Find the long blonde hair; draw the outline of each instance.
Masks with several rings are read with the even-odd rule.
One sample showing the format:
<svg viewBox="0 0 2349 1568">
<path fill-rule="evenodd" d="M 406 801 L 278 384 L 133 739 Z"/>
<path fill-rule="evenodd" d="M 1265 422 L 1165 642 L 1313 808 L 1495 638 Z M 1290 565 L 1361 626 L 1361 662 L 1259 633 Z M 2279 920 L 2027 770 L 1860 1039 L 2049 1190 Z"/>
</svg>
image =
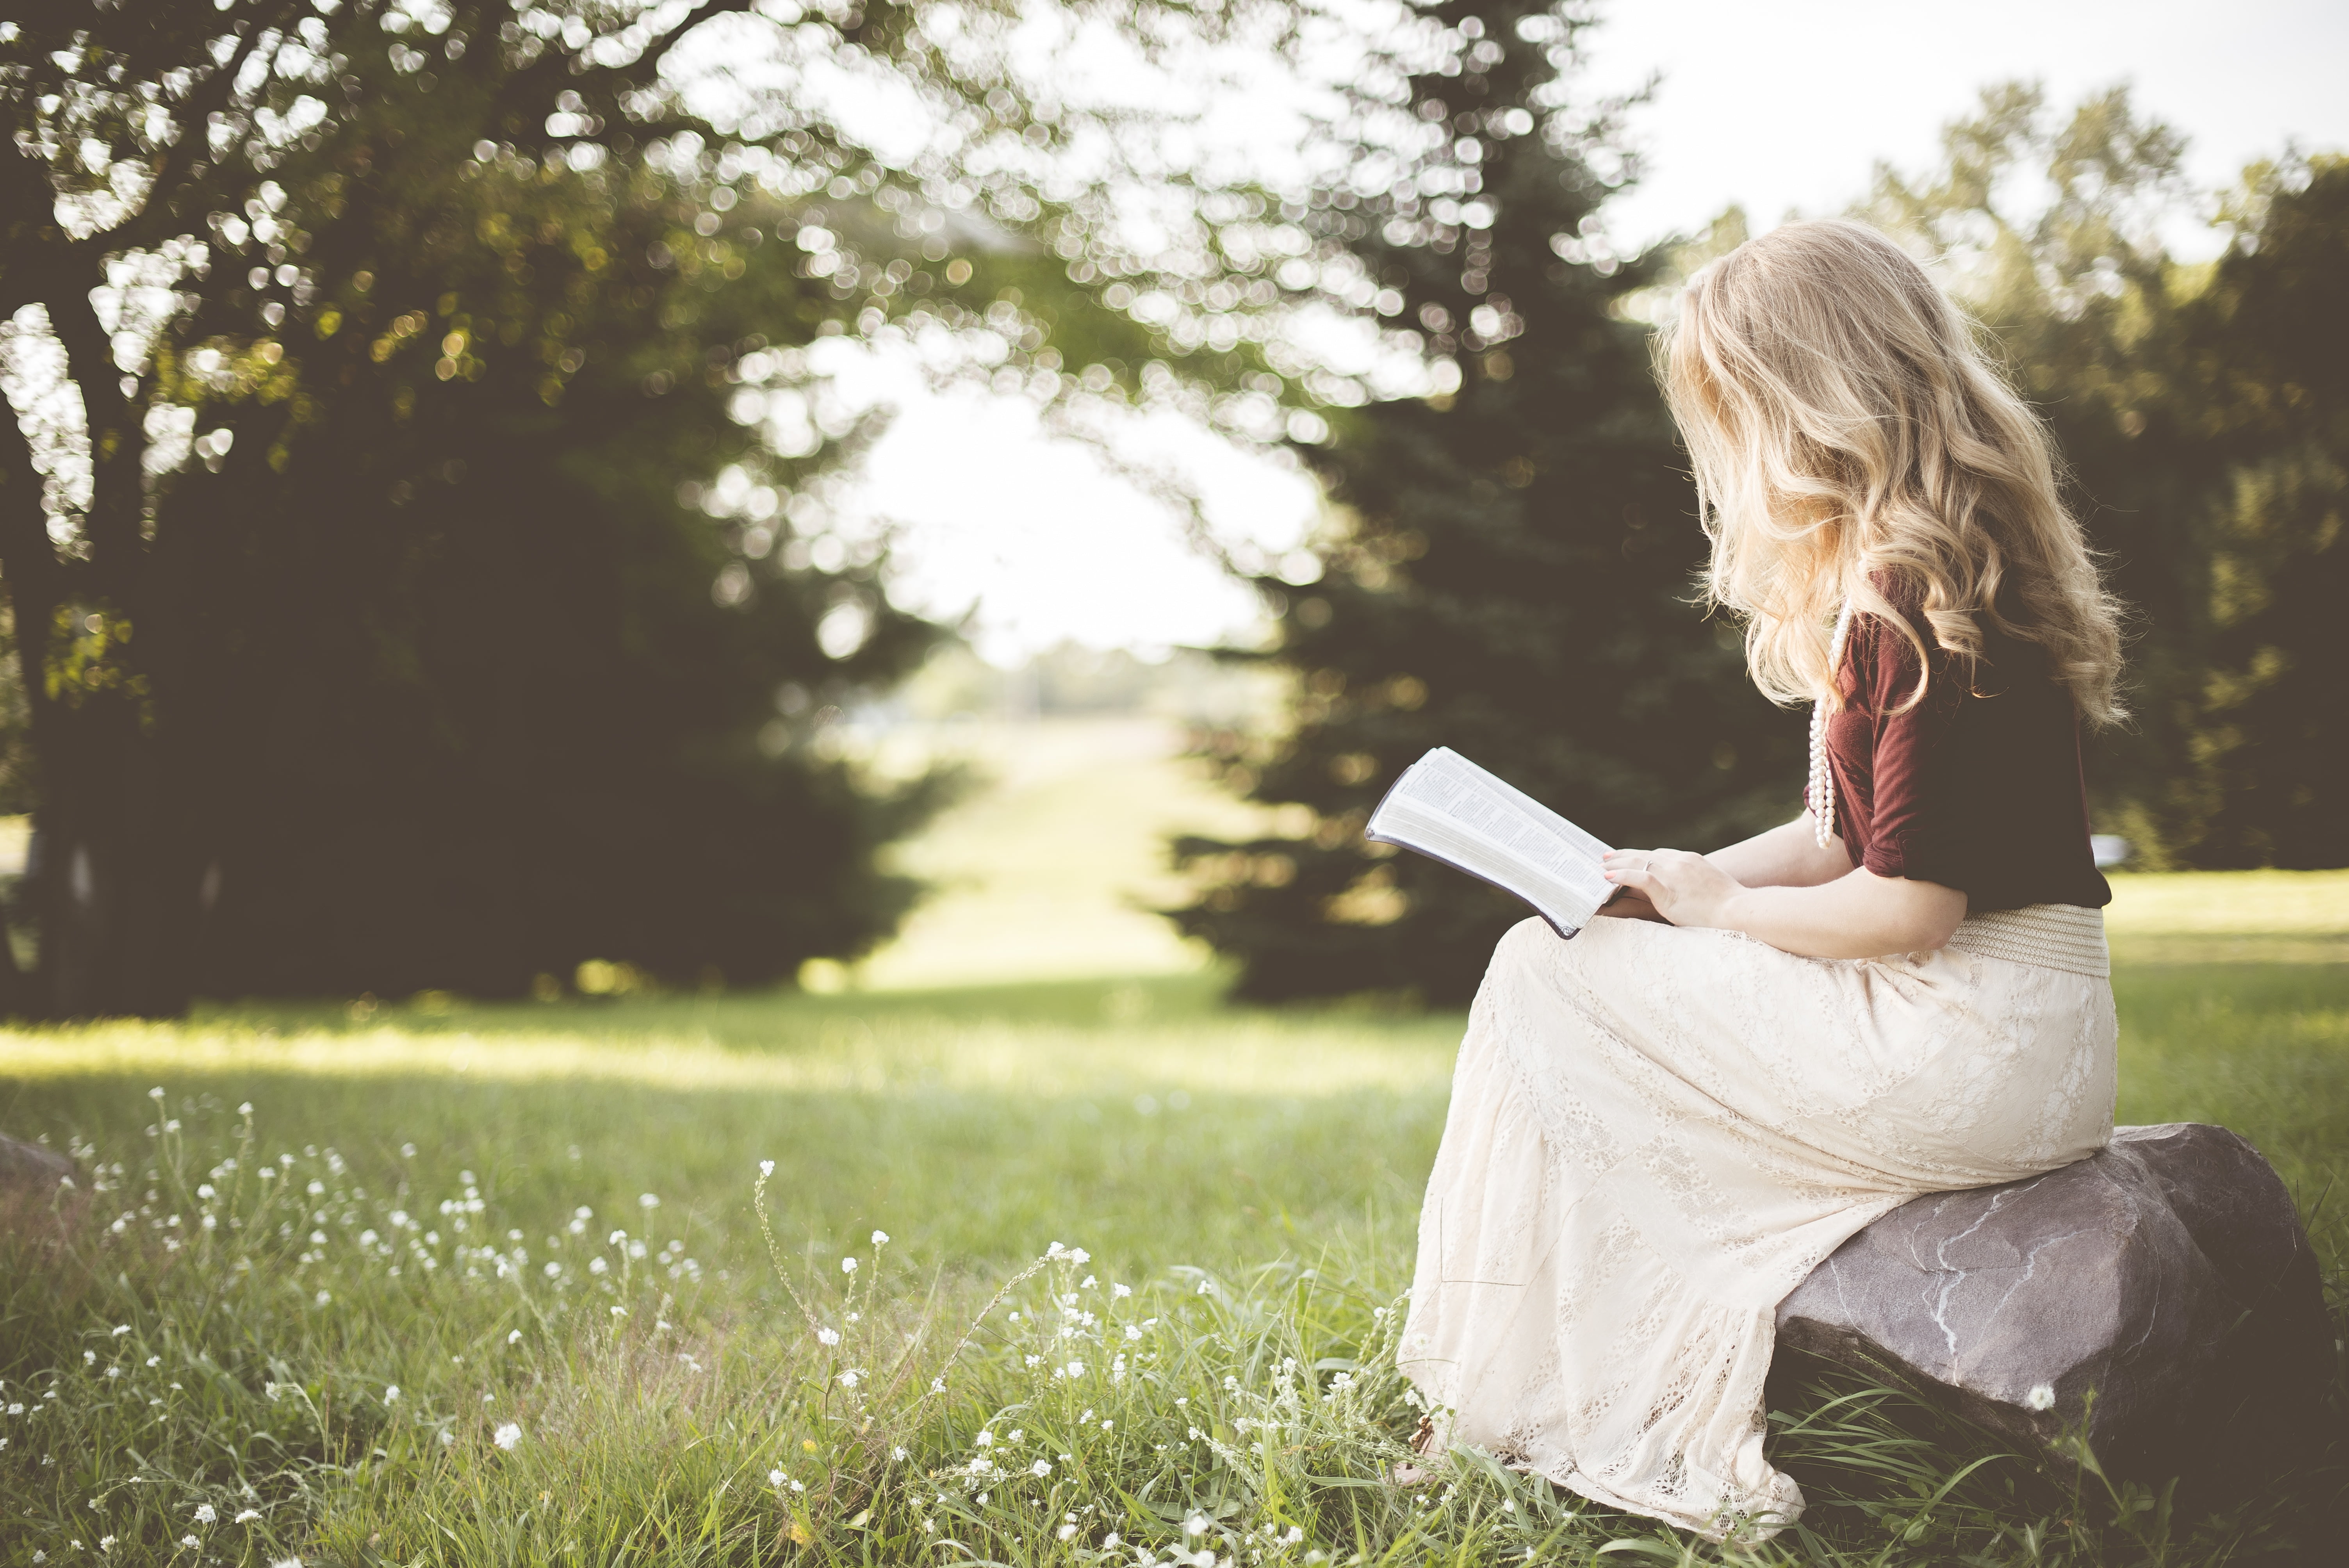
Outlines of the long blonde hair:
<svg viewBox="0 0 2349 1568">
<path fill-rule="evenodd" d="M 1982 654 L 1984 624 L 2045 649 L 2051 677 L 2068 687 L 2081 713 L 2100 725 L 2126 717 L 2116 691 L 2121 664 L 2119 616 L 2077 522 L 2061 504 L 2050 441 L 2038 418 L 1986 360 L 1971 322 L 1898 244 L 1858 222 L 1829 220 L 1785 223 L 1700 270 L 1658 340 L 1659 374 L 1691 453 L 1702 521 L 1713 545 L 1704 586 L 1711 602 L 1744 618 L 1748 666 L 1758 687 L 1777 701 L 1840 700 L 1828 664 L 1831 627 L 1844 601 L 1906 637 L 1924 668 L 1930 653 L 1889 594 L 1918 607 L 1935 641 L 1969 668 Z"/>
</svg>

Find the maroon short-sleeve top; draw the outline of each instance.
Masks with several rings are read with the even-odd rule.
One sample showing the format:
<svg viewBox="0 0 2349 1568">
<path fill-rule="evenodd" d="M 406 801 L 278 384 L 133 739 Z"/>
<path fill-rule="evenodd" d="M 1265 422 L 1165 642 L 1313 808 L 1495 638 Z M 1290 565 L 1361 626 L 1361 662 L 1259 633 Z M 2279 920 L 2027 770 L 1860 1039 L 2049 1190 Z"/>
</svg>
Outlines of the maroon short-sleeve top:
<svg viewBox="0 0 2349 1568">
<path fill-rule="evenodd" d="M 1962 890 L 1973 913 L 2050 902 L 2098 908 L 2111 902 L 2110 887 L 2095 865 L 2090 842 L 2076 707 L 2067 688 L 2049 677 L 2044 650 L 1984 626 L 1984 657 L 1970 665 L 1939 647 L 1920 614 L 1909 617 L 1930 652 L 1930 680 L 1923 701 L 1902 712 L 1919 680 L 1916 649 L 1898 632 L 1863 613 L 1854 616 L 1837 677 L 1846 705 L 1829 716 L 1826 745 L 1834 783 L 1836 826 L 1854 863 L 1881 876 L 1929 882 Z"/>
</svg>

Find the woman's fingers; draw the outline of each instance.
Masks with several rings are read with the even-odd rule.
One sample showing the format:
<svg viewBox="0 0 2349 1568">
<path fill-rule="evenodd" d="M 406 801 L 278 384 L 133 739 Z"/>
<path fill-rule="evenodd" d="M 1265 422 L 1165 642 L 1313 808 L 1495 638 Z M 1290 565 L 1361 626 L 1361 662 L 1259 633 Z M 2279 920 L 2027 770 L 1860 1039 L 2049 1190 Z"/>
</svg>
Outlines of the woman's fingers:
<svg viewBox="0 0 2349 1568">
<path fill-rule="evenodd" d="M 1603 866 L 1609 878 L 1630 885 L 1628 879 L 1634 875 L 1669 870 L 1674 861 L 1688 858 L 1684 851 L 1663 850 L 1641 850 L 1627 849 L 1609 851 L 1603 857 Z"/>
<path fill-rule="evenodd" d="M 1664 918 L 1646 894 L 1639 890 L 1626 886 L 1619 886 L 1597 912 L 1597 915 L 1658 922 L 1663 922 Z"/>
</svg>

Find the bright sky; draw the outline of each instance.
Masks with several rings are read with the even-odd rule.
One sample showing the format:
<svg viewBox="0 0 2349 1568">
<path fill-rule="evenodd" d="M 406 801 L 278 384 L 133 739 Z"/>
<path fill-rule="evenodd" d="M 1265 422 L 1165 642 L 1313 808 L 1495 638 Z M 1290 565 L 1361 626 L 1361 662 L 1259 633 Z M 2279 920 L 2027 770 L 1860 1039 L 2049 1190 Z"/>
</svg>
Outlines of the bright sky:
<svg viewBox="0 0 2349 1568">
<path fill-rule="evenodd" d="M 1633 124 L 1650 160 L 1646 181 L 1617 203 L 1612 221 L 1621 238 L 1635 243 L 1700 223 L 1735 201 L 1763 227 L 1796 207 L 1814 214 L 1837 210 L 1866 189 L 1875 160 L 1917 169 L 1935 159 L 1940 125 L 1970 109 L 1981 87 L 2006 79 L 2043 79 L 2053 104 L 2067 107 L 2095 90 L 2129 80 L 2140 112 L 2164 119 L 2189 136 L 2190 172 L 2199 186 L 2229 185 L 2245 163 L 2297 139 L 2305 150 L 2349 148 L 2349 5 L 2334 0 L 1970 0 L 1963 5 L 1885 4 L 1882 0 L 1614 0 L 1592 41 L 1592 86 L 1619 92 L 1658 70 L 1663 81 Z"/>
<path fill-rule="evenodd" d="M 1865 191 L 1876 159 L 1915 170 L 1934 159 L 1940 125 L 1971 108 L 1981 87 L 2007 78 L 2042 78 L 2059 107 L 2124 78 L 2134 82 L 2137 107 L 2186 132 L 2197 184 L 2230 184 L 2244 162 L 2297 140 L 2304 150 L 2349 148 L 2349 6 L 2339 0 L 2238 0 L 2224 8 L 2184 0 L 1975 0 L 1962 6 L 1885 4 L 1885 0 L 1619 0 L 1590 41 L 1593 90 L 1622 90 L 1660 71 L 1662 85 L 1632 123 L 1649 160 L 1646 181 L 1612 209 L 1616 234 L 1633 244 L 1701 225 L 1733 201 L 1764 227 L 1790 210 L 1835 211 Z M 1253 600 L 1189 545 L 1182 519 L 1106 472 L 1090 450 L 1041 434 L 1026 406 L 927 394 L 913 379 L 877 370 L 862 391 L 899 406 L 898 423 L 872 453 L 861 504 L 901 524 L 899 603 L 948 616 L 976 605 L 972 627 L 986 655 L 1005 664 L 1061 640 L 1146 649 L 1247 635 L 1257 616 Z M 1224 537 L 1257 539 L 1270 553 L 1289 549 L 1312 519 L 1313 493 L 1296 475 L 1237 457 L 1205 430 L 1159 439 L 1208 476 L 1212 521 Z"/>
</svg>

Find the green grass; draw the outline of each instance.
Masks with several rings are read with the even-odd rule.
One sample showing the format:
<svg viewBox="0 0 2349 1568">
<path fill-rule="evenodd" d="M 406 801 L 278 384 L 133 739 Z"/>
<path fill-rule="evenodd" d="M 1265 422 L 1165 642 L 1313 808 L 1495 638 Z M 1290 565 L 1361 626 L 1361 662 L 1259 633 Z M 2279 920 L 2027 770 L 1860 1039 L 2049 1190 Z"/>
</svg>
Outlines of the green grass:
<svg viewBox="0 0 2349 1568">
<path fill-rule="evenodd" d="M 1 1543 L 0 1563 L 396 1563 L 1135 1562 L 1207 1550 L 1237 1563 L 1596 1561 L 1713 1561 L 1723 1553 L 1464 1460 L 1441 1489 L 1407 1494 L 1376 1484 L 1415 1418 L 1382 1352 L 1441 1120 L 1460 1017 L 1342 1007 L 1261 1012 L 1220 1007 L 1212 976 L 1176 974 L 968 988 L 473 1006 L 449 1003 L 222 1007 L 175 1023 L 0 1033 L 0 1129 L 71 1148 L 105 1186 L 59 1243 L 24 1220 L 0 1246 L 0 1413 Z M 2284 884 L 2313 916 L 2256 879 L 2127 879 L 2116 914 L 2124 1120 L 2216 1119 L 2249 1134 L 2299 1197 L 2338 1297 L 2349 1228 L 2327 1187 L 2349 1150 L 2349 966 L 2309 955 L 2349 927 L 2349 878 Z M 2010 1455 L 1880 1392 L 1846 1389 L 1844 1403 L 1782 1421 L 1776 1448 L 1815 1499 L 1806 1528 L 1749 1555 L 1783 1562 L 2203 1563 L 2308 1551 L 2340 1526 L 2341 1449 L 2215 1522 L 2071 1493 L 2042 1455 Z M 1090 1254 L 1051 1263 L 982 1318 L 988 1299 L 1054 1243 Z M 2152 944 L 2192 939 L 2235 944 L 2191 965 Z M 972 1476 L 971 1460 L 1009 1453 L 1016 1477 Z M 763 1160 L 773 1254 L 751 1204 Z"/>
</svg>

